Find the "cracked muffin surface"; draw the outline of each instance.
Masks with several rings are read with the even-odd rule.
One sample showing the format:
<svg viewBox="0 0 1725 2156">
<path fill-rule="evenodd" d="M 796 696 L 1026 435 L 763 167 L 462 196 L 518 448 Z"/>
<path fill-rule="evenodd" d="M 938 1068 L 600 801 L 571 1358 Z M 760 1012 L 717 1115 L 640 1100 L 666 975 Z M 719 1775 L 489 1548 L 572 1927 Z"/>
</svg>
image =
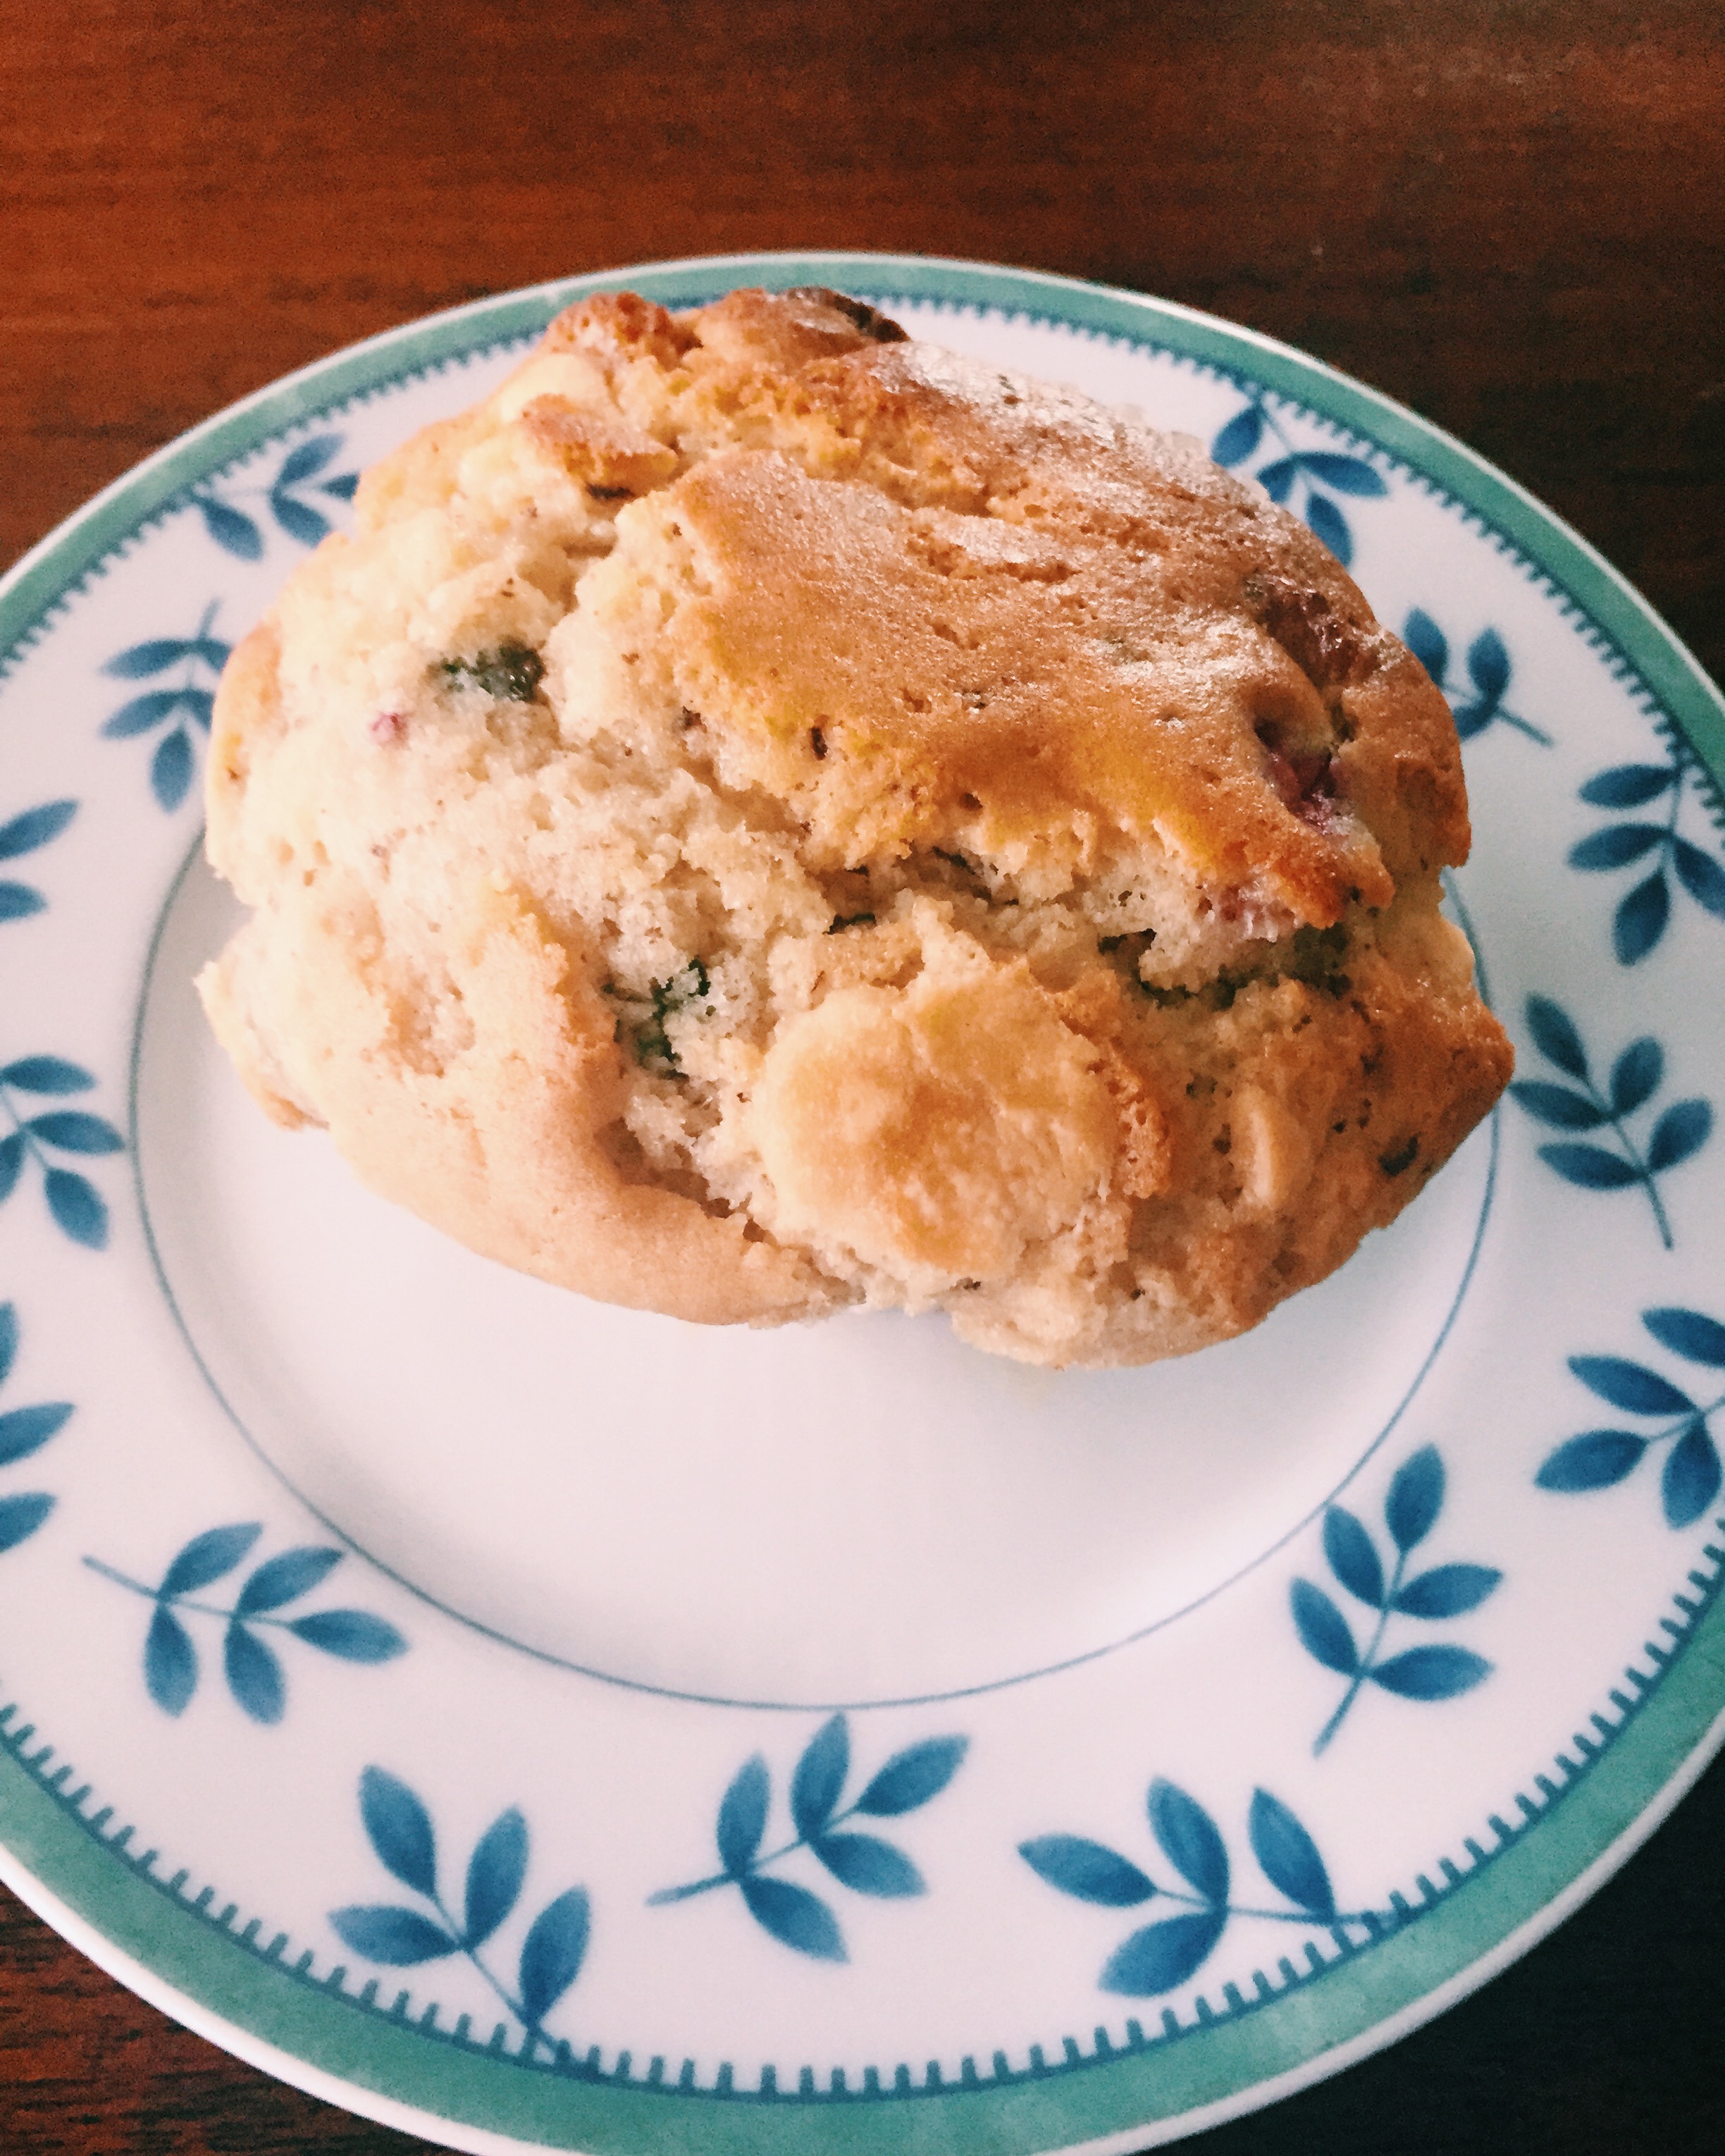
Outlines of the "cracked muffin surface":
<svg viewBox="0 0 1725 2156">
<path fill-rule="evenodd" d="M 1439 875 L 1469 844 L 1458 745 L 1443 698 L 1307 527 L 1199 451 L 1082 398 L 918 342 L 855 300 L 746 290 L 681 316 L 625 293 L 578 303 L 497 392 L 386 458 L 360 485 L 355 536 L 327 538 L 234 654 L 219 690 L 208 785 L 209 857 L 254 912 L 199 984 L 216 1031 L 254 1095 L 280 1122 L 321 1124 L 366 1182 L 479 1250 L 589 1296 L 706 1322 L 780 1322 L 860 1304 L 946 1311 L 964 1339 L 1034 1363 L 1137 1363 L 1230 1337 L 1334 1267 L 1401 1209 L 1490 1106 L 1509 1075 L 1508 1044 L 1476 993 L 1466 943 L 1439 913 Z"/>
</svg>

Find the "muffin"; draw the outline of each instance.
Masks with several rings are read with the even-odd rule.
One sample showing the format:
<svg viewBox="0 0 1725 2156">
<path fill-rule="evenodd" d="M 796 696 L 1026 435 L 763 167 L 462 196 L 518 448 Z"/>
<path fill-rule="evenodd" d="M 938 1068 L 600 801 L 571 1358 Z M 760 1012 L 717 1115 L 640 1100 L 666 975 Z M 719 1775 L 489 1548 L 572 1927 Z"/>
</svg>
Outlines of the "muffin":
<svg viewBox="0 0 1725 2156">
<path fill-rule="evenodd" d="M 963 1340 L 1034 1364 L 1137 1364 L 1230 1337 L 1333 1268 L 1407 1204 L 1497 1099 L 1512 1053 L 1476 991 L 1466 942 L 1440 915 L 1440 870 L 1466 858 L 1470 834 L 1456 735 L 1441 696 L 1306 526 L 1199 450 L 1061 390 L 916 341 L 868 306 L 824 290 L 745 290 L 682 316 L 624 293 L 578 302 L 493 395 L 388 456 L 359 486 L 356 536 L 326 538 L 234 655 L 218 693 L 208 787 L 209 857 L 253 915 L 199 983 L 213 1025 L 251 1091 L 280 1123 L 323 1125 L 363 1181 L 480 1252 L 587 1296 L 709 1323 L 814 1318 L 860 1305 L 946 1312 Z"/>
</svg>

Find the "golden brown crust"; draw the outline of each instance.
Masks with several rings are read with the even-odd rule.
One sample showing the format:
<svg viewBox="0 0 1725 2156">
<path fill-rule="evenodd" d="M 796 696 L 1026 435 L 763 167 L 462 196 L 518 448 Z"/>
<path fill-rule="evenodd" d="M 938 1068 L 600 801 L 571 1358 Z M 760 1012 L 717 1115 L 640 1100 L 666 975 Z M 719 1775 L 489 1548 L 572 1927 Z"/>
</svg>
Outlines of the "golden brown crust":
<svg viewBox="0 0 1725 2156">
<path fill-rule="evenodd" d="M 559 320 L 549 339 L 665 372 L 688 419 L 770 434 L 803 470 L 732 475 L 728 502 L 710 467 L 689 477 L 706 540 L 735 583 L 730 643 L 768 727 L 789 732 L 823 695 L 811 675 L 835 627 L 829 593 L 845 589 L 852 649 L 834 658 L 869 677 L 916 631 L 912 677 L 932 669 L 946 709 L 918 714 L 878 686 L 864 700 L 897 729 L 911 721 L 918 787 L 950 765 L 940 789 L 956 798 L 977 792 L 963 767 L 988 759 L 1004 793 L 1027 754 L 1022 716 L 1045 732 L 1050 679 L 1073 685 L 1055 788 L 1030 774 L 1042 818 L 1122 801 L 1136 826 L 1157 825 L 1200 872 L 1219 881 L 1264 882 L 1304 921 L 1332 922 L 1353 894 L 1381 906 L 1397 874 L 1465 860 L 1469 838 L 1458 746 L 1443 701 L 1306 526 L 1183 444 L 1121 422 L 1081 399 L 925 346 L 871 336 L 824 295 L 743 291 L 679 322 L 638 302 L 588 301 Z M 793 648 L 806 654 L 803 678 L 785 679 L 788 711 L 773 712 L 762 676 Z M 880 510 L 892 504 L 969 521 L 889 535 Z M 1195 626 L 1214 652 L 1211 696 L 1186 664 Z M 1322 786 L 1283 798 L 1288 747 Z M 943 653 L 931 627 L 957 604 L 963 612 Z M 819 510 L 819 480 L 845 485 Z M 1022 528 L 1016 551 L 999 526 Z"/>
<path fill-rule="evenodd" d="M 676 453 L 639 427 L 572 404 L 565 399 L 547 394 L 531 400 L 521 413 L 520 423 L 531 441 L 554 458 L 567 475 L 596 492 L 632 495 L 665 484 L 676 473 Z"/>
<path fill-rule="evenodd" d="M 597 295 L 570 305 L 547 329 L 539 347 L 542 352 L 573 351 L 591 353 L 608 362 L 643 358 L 666 370 L 674 370 L 696 341 L 695 333 L 663 307 L 628 292 Z"/>
<path fill-rule="evenodd" d="M 1171 591 L 1162 558 L 1139 564 L 1081 535 L 901 508 L 872 489 L 809 478 L 778 454 L 741 452 L 708 459 L 678 483 L 669 500 L 694 543 L 710 594 L 682 609 L 666 631 L 690 706 L 742 738 L 760 783 L 796 804 L 833 861 L 920 845 L 1053 860 L 1069 870 L 1118 839 L 1158 841 L 1203 880 L 1281 903 L 1299 921 L 1330 926 L 1351 901 L 1386 904 L 1394 888 L 1368 829 L 1318 791 L 1286 800 L 1275 779 L 1270 747 L 1297 739 L 1319 758 L 1332 756 L 1326 712 L 1311 682 L 1247 614 L 1196 607 Z"/>
</svg>

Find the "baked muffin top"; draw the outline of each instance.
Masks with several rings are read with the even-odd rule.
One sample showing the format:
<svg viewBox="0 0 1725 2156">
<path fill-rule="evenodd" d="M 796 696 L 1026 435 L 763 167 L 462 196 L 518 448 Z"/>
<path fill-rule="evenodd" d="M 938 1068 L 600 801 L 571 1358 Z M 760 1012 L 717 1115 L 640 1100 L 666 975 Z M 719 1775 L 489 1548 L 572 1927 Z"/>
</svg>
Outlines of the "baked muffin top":
<svg viewBox="0 0 1725 2156">
<path fill-rule="evenodd" d="M 1473 991 L 1466 947 L 1438 916 L 1436 873 L 1468 848 L 1460 750 L 1444 700 L 1307 528 L 1199 450 L 1066 393 L 920 343 L 853 300 L 746 290 L 680 317 L 627 294 L 580 302 L 500 391 L 388 458 L 361 485 L 356 539 L 326 541 L 236 658 L 221 694 L 209 783 L 211 858 L 258 913 L 204 986 L 216 1025 L 260 1099 L 283 1119 L 326 1122 L 364 1175 L 482 1249 L 587 1291 L 696 1317 L 778 1319 L 860 1301 L 947 1308 L 968 1337 L 1030 1360 L 1139 1361 L 1228 1335 L 1339 1261 L 1446 1157 L 1507 1076 L 1507 1046 Z"/>
</svg>

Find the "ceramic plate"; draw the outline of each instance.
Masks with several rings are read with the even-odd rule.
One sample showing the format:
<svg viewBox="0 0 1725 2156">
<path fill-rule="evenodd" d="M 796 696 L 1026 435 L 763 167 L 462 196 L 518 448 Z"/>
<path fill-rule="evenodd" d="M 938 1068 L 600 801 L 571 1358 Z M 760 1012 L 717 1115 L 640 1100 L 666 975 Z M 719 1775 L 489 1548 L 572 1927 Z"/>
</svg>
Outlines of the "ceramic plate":
<svg viewBox="0 0 1725 2156">
<path fill-rule="evenodd" d="M 1135 296 L 984 267 L 860 256 L 693 261 L 489 300 L 340 354 L 199 429 L 95 501 L 5 586 L 0 760 L 0 1876 L 109 1969 L 213 2040 L 320 2094 L 464 2149 L 819 2156 L 918 2146 L 999 2156 L 1159 2143 L 1271 2099 L 1412 2027 L 1528 1945 L 1623 1858 L 1709 1756 L 1725 1706 L 1719 1409 L 1725 1390 L 1725 921 L 1722 706 L 1682 650 L 1604 565 L 1500 475 L 1388 401 L 1248 332 Z M 199 770 L 221 662 L 382 451 L 490 387 L 561 304 L 618 280 L 680 305 L 750 280 L 844 285 L 930 336 L 1191 431 L 1318 531 L 1450 694 L 1466 745 L 1477 843 L 1450 896 L 1520 1058 L 1512 1095 L 1400 1223 L 1244 1340 L 1142 1372 L 1034 1373 L 956 1347 L 941 1320 L 861 1317 L 783 1333 L 715 1332 L 582 1302 L 470 1255 L 358 1189 L 320 1139 L 267 1127 L 213 1049 L 190 985 L 232 920 L 198 854 Z"/>
</svg>

